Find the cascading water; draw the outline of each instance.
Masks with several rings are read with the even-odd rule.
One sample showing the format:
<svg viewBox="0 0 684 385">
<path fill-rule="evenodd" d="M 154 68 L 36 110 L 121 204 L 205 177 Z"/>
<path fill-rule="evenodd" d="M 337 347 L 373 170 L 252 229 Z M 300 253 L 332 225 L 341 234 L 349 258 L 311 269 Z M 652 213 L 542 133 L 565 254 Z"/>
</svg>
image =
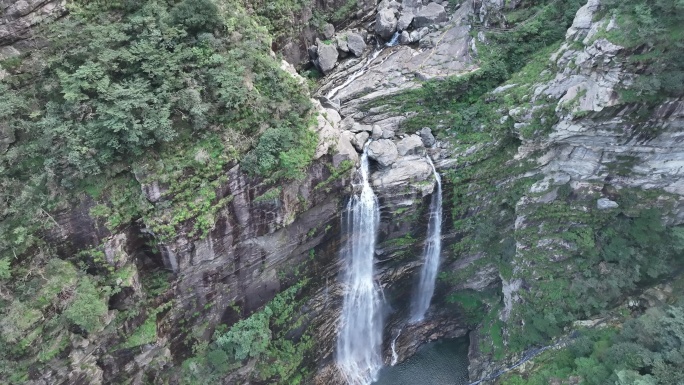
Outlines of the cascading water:
<svg viewBox="0 0 684 385">
<path fill-rule="evenodd" d="M 367 151 L 368 145 L 365 146 L 361 161 L 362 190 L 359 195 L 351 198 L 348 205 L 344 226 L 348 238 L 346 246 L 342 251 L 345 274 L 344 279 L 345 289 L 340 329 L 337 343 L 336 362 L 348 385 L 367 385 L 376 380 L 378 373 L 382 366 L 381 347 L 383 329 L 381 311 L 381 291 L 374 279 L 374 256 L 379 217 L 378 200 L 371 187 L 368 178 L 369 168 Z"/>
<path fill-rule="evenodd" d="M 400 34 L 399 32 L 395 32 L 391 38 L 390 41 L 385 44 L 387 47 L 391 47 L 396 46 L 399 42 Z"/>
<path fill-rule="evenodd" d="M 434 292 L 438 269 L 440 261 L 441 245 L 442 205 L 442 193 L 441 178 L 434 165 L 431 159 L 427 157 L 429 163 L 433 170 L 437 185 L 436 190 L 432 195 L 431 201 L 429 209 L 430 215 L 428 224 L 426 244 L 424 250 L 424 263 L 421 270 L 418 289 L 414 294 L 411 310 L 411 316 L 410 321 L 414 323 L 422 321 L 429 306 Z"/>
</svg>

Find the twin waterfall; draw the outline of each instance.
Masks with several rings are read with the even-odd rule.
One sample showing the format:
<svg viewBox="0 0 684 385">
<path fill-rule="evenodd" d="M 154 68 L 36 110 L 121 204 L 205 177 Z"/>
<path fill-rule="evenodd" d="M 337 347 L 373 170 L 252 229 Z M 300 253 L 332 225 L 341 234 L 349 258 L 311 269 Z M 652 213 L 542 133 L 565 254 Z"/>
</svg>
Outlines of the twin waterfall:
<svg viewBox="0 0 684 385">
<path fill-rule="evenodd" d="M 361 160 L 362 189 L 359 196 L 355 196 L 349 201 L 344 229 L 348 237 L 346 246 L 343 250 L 345 273 L 345 292 L 341 320 L 341 326 L 337 343 L 337 363 L 348 384 L 353 385 L 366 385 L 376 380 L 383 363 L 381 353 L 383 326 L 381 310 L 382 305 L 380 288 L 374 280 L 374 253 L 380 214 L 378 200 L 369 183 L 369 163 L 366 144 Z"/>
<path fill-rule="evenodd" d="M 432 195 L 429 210 L 429 219 L 427 231 L 427 237 L 424 249 L 424 263 L 421 270 L 418 290 L 414 292 L 414 297 L 412 302 L 411 317 L 410 322 L 415 323 L 422 321 L 429 307 L 431 299 L 433 295 L 440 261 L 441 245 L 442 209 L 442 194 L 441 177 L 437 172 L 433 163 L 428 156 L 427 159 L 431 166 L 437 183 L 436 190 Z"/>
<path fill-rule="evenodd" d="M 369 163 L 366 144 L 361 160 L 362 189 L 359 195 L 354 195 L 349 201 L 343 225 L 347 240 L 342 252 L 344 271 L 344 294 L 340 328 L 337 343 L 336 361 L 341 373 L 349 385 L 368 385 L 377 380 L 378 374 L 383 365 L 382 352 L 383 329 L 382 292 L 374 276 L 374 256 L 380 215 L 378 200 L 369 182 Z M 422 320 L 428 308 L 434 291 L 439 262 L 441 243 L 442 198 L 441 179 L 429 157 L 428 161 L 432 167 L 437 183 L 437 188 L 431 199 L 427 238 L 424 253 L 425 262 L 420 272 L 420 282 L 412 303 L 410 322 L 414 323 Z M 393 365 L 397 357 L 393 357 Z"/>
</svg>

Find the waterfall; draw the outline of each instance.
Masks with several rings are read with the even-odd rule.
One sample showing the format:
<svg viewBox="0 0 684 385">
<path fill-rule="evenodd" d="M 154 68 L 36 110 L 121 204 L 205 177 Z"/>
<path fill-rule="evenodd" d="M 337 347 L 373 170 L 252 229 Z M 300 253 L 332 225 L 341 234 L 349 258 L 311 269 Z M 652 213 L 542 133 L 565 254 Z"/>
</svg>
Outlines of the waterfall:
<svg viewBox="0 0 684 385">
<path fill-rule="evenodd" d="M 440 261 L 441 243 L 442 209 L 442 193 L 441 178 L 434 165 L 431 159 L 427 156 L 427 160 L 432 168 L 437 183 L 436 190 L 433 192 L 429 209 L 429 217 L 426 242 L 424 249 L 424 263 L 421 270 L 418 289 L 414 294 L 411 310 L 411 317 L 410 321 L 414 323 L 422 321 L 429 306 L 434 292 L 438 269 Z"/>
<path fill-rule="evenodd" d="M 392 341 L 391 346 L 392 355 L 391 366 L 395 366 L 398 361 L 398 354 L 396 351 L 396 342 L 399 337 L 400 336 L 403 329 L 399 329 L 399 331 L 395 337 Z"/>
<path fill-rule="evenodd" d="M 346 219 L 343 225 L 348 240 L 342 252 L 344 271 L 344 295 L 340 329 L 337 343 L 336 362 L 342 374 L 349 385 L 367 385 L 376 380 L 378 372 L 382 366 L 381 350 L 383 327 L 382 323 L 380 289 L 374 279 L 374 253 L 379 220 L 379 211 L 378 200 L 369 183 L 368 177 L 369 169 L 366 144 L 361 161 L 362 191 L 351 198 L 347 207 Z"/>
<path fill-rule="evenodd" d="M 387 48 L 388 47 L 392 47 L 397 45 L 399 41 L 400 35 L 400 34 L 398 31 L 394 33 L 389 42 L 386 43 Z"/>
</svg>

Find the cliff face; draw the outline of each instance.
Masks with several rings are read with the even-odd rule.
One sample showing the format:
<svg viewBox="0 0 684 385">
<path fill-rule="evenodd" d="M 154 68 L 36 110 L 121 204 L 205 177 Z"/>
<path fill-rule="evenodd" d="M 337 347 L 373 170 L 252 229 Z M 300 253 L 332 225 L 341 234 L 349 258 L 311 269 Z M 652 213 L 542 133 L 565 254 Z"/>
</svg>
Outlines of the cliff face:
<svg viewBox="0 0 684 385">
<path fill-rule="evenodd" d="M 452 122 L 444 120 L 415 129 L 416 110 L 394 109 L 393 99 L 424 86 L 424 80 L 477 74 L 481 61 L 476 48 L 487 40 L 470 32 L 473 24 L 485 29 L 506 26 L 504 1 L 465 1 L 457 7 L 447 6 L 446 17 L 426 26 L 418 40 L 376 52 L 370 46 L 358 56 L 336 61 L 315 95 L 317 146 L 315 160 L 300 179 L 281 185 L 246 175 L 237 164 L 226 165 L 214 196 L 223 204 L 212 216 L 212 225 L 205 235 L 197 235 L 192 219 L 181 223 L 172 238 L 155 234 L 143 217 L 109 230 L 92 212 L 97 202 L 85 194 L 73 206 L 50 213 L 56 224 L 45 236 L 62 257 L 93 248 L 101 251 L 105 264 L 128 272 L 119 283 L 121 290 L 109 298 L 106 325 L 95 334 L 70 333 L 62 352 L 31 372 L 29 384 L 73 383 L 80 384 L 114 383 L 132 379 L 137 385 L 156 378 L 179 382 L 182 362 L 194 354 L 193 347 L 261 310 L 280 293 L 305 281 L 296 297 L 298 326 L 286 334 L 294 342 L 306 335 L 313 341 L 300 366 L 307 368 L 311 384 L 341 384 L 333 359 L 343 287 L 340 282 L 341 215 L 357 176 L 354 169 L 364 145 L 370 140 L 371 182 L 381 204 L 381 225 L 377 253 L 377 274 L 386 300 L 384 358 L 391 361 L 390 343 L 403 327 L 396 345 L 400 361 L 408 357 L 427 341 L 471 334 L 471 378 L 476 381 L 499 368 L 491 362 L 508 358 L 498 340 L 525 324 L 525 313 L 550 292 L 549 281 L 571 280 L 577 273 L 577 251 L 587 246 L 561 234 L 594 229 L 590 216 L 616 215 L 619 206 L 625 215 L 656 206 L 670 226 L 684 223 L 684 143 L 684 101 L 669 99 L 654 107 L 620 101 L 619 87 L 634 76 L 618 59 L 627 52 L 601 35 L 619 26 L 609 17 L 596 17 L 601 3 L 591 0 L 577 14 L 565 41 L 531 78 L 516 83 L 516 79 L 486 94 L 487 102 L 497 104 L 496 120 L 510 127 L 515 138 L 489 138 L 476 143 L 452 136 Z M 425 323 L 406 327 L 408 301 L 417 276 L 426 229 L 427 209 L 435 181 L 425 156 L 431 156 L 444 179 L 443 271 L 448 275 L 440 281 Z M 0 32 L 3 59 L 18 54 L 32 26 L 48 17 L 62 16 L 62 2 L 0 2 L 4 9 Z M 163 210 L 172 198 L 168 183 L 152 162 L 141 162 L 132 173 L 146 203 Z M 309 30 L 277 39 L 275 46 L 293 63 L 307 62 L 316 34 Z M 352 33 L 365 29 L 366 38 L 377 30 L 376 5 L 361 1 Z M 256 359 L 248 359 L 222 379 L 228 383 L 265 383 L 255 375 Z M 156 334 L 144 344 L 127 344 L 128 339 L 150 319 Z M 486 317 L 475 316 L 457 300 L 465 294 L 477 298 Z M 335 9 L 340 1 L 306 7 L 292 20 L 309 22 L 314 9 Z M 605 277 L 613 268 L 604 262 L 582 267 Z M 161 270 L 164 285 L 152 293 L 147 282 Z M 488 215 L 498 235 L 481 223 L 478 215 Z M 149 308 L 127 316 L 145 298 Z M 0 143 L 11 144 L 15 139 L 1 130 Z M 422 2 L 403 1 L 403 9 L 422 6 Z M 468 248 L 486 237 L 488 248 Z M 506 335 L 494 336 L 495 325 L 506 330 Z M 494 155 L 487 151 L 510 142 Z M 283 63 L 283 69 L 297 77 L 292 67 Z M 627 208 L 629 195 L 638 201 Z M 570 219 L 557 220 L 558 211 Z M 520 2 L 508 1 L 512 10 Z M 380 4 L 381 11 L 395 5 Z"/>
</svg>

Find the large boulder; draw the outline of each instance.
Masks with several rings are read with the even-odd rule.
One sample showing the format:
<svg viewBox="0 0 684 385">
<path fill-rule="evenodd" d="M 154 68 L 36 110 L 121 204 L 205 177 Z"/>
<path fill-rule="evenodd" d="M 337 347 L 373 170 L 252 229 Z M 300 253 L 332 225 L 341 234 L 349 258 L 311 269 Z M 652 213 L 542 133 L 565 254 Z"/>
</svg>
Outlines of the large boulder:
<svg viewBox="0 0 684 385">
<path fill-rule="evenodd" d="M 335 33 L 335 29 L 333 25 L 329 23 L 326 23 L 323 27 L 322 33 L 325 39 L 331 39 L 334 37 Z"/>
<path fill-rule="evenodd" d="M 398 31 L 403 31 L 407 29 L 413 20 L 414 16 L 413 13 L 403 13 L 400 17 L 397 23 L 397 27 L 396 27 Z"/>
<path fill-rule="evenodd" d="M 420 132 L 420 136 L 423 142 L 426 147 L 431 147 L 436 143 L 435 138 L 432 133 L 430 128 L 426 127 L 423 127 Z"/>
<path fill-rule="evenodd" d="M 359 158 L 358 154 L 352 144 L 352 140 L 354 140 L 354 135 L 348 131 L 343 131 L 338 137 L 338 141 L 335 147 L 336 152 L 333 156 L 333 166 L 336 168 L 340 166 L 342 162 L 348 160 L 356 164 Z"/>
<path fill-rule="evenodd" d="M 405 45 L 409 44 L 411 43 L 409 31 L 402 31 L 402 32 L 399 39 L 400 44 Z"/>
<path fill-rule="evenodd" d="M 330 44 L 321 44 L 318 48 L 318 64 L 321 71 L 325 74 L 329 73 L 334 67 L 337 61 L 339 53 L 337 49 L 334 45 Z"/>
<path fill-rule="evenodd" d="M 346 42 L 349 51 L 358 57 L 361 56 L 366 48 L 366 44 L 362 36 L 358 34 L 354 33 L 349 33 L 347 36 Z"/>
<path fill-rule="evenodd" d="M 395 31 L 397 26 L 397 21 L 394 10 L 387 8 L 379 11 L 376 16 L 375 32 L 384 39 L 388 39 L 391 38 Z"/>
<path fill-rule="evenodd" d="M 419 10 L 417 14 L 413 17 L 413 25 L 415 29 L 417 29 L 439 23 L 447 21 L 447 16 L 445 8 L 443 6 L 433 2 L 429 4 L 425 7 Z"/>
<path fill-rule="evenodd" d="M 412 31 L 410 34 L 410 41 L 414 43 L 420 41 L 423 37 L 429 33 L 429 29 L 427 27 L 423 27 L 423 28 L 416 30 Z"/>
<path fill-rule="evenodd" d="M 420 136 L 416 135 L 409 135 L 398 142 L 396 146 L 399 156 L 416 155 L 423 155 L 424 153 L 423 141 L 422 141 Z"/>
<path fill-rule="evenodd" d="M 433 173 L 431 167 L 423 157 L 408 157 L 404 158 L 399 158 L 391 167 L 377 171 L 371 175 L 371 182 L 374 188 L 381 190 L 397 188 L 401 188 L 407 185 L 415 185 L 415 181 L 424 181 L 430 179 Z M 432 183 L 424 185 L 424 193 L 431 193 L 434 187 Z"/>
<path fill-rule="evenodd" d="M 394 142 L 388 139 L 380 139 L 370 143 L 368 147 L 368 154 L 369 158 L 377 161 L 381 166 L 386 167 L 390 166 L 397 160 L 398 154 L 397 147 Z"/>
</svg>

